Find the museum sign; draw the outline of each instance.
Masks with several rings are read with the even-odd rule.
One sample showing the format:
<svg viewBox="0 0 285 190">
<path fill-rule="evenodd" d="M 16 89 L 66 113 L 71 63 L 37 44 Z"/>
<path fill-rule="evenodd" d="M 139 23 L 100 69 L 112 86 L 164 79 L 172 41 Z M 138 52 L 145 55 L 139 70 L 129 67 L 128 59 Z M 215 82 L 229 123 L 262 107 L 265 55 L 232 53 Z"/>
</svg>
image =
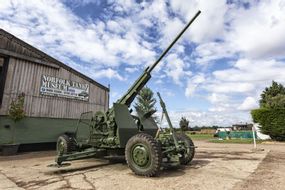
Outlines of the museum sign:
<svg viewBox="0 0 285 190">
<path fill-rule="evenodd" d="M 75 99 L 83 100 L 87 101 L 89 97 L 89 84 L 84 84 L 77 82 L 69 80 L 59 78 L 45 75 L 42 75 L 41 82 L 40 93 L 43 95 L 55 96 L 60 97 Z"/>
</svg>

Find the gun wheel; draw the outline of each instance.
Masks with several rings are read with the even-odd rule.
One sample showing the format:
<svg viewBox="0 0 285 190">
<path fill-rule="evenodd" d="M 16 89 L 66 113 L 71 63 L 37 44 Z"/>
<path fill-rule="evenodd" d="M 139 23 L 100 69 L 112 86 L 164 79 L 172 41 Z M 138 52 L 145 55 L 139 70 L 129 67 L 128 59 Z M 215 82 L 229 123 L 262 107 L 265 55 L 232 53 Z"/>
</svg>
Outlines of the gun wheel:
<svg viewBox="0 0 285 190">
<path fill-rule="evenodd" d="M 186 165 L 191 162 L 195 154 L 195 149 L 193 141 L 192 142 L 191 138 L 184 134 L 177 134 L 177 139 L 178 141 L 182 141 L 183 142 L 185 147 L 186 147 L 186 150 L 183 155 L 180 159 L 180 164 L 185 165 Z"/>
<path fill-rule="evenodd" d="M 160 170 L 161 162 L 162 161 L 161 150 L 157 142 L 153 137 L 149 135 L 144 133 L 141 133 L 134 136 L 128 140 L 125 151 L 126 159 L 128 165 L 133 172 L 137 175 L 151 177 L 157 175 Z"/>
<path fill-rule="evenodd" d="M 74 140 L 73 137 L 68 136 L 68 135 L 65 134 L 60 136 L 59 137 L 57 141 L 57 147 L 56 145 L 58 155 L 62 155 L 67 153 L 71 153 L 70 152 L 75 150 L 76 149 L 76 145 Z"/>
</svg>

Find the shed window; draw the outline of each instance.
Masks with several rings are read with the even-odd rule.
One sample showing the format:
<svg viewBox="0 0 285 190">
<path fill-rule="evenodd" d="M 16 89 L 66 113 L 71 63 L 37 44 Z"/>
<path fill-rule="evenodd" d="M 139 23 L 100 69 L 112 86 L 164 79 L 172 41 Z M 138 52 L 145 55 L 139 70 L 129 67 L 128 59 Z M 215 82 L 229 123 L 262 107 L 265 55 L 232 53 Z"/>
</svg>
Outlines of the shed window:
<svg viewBox="0 0 285 190">
<path fill-rule="evenodd" d="M 4 92 L 5 83 L 7 74 L 8 64 L 8 59 L 3 57 L 0 57 L 0 106 L 2 105 L 2 101 Z"/>
</svg>

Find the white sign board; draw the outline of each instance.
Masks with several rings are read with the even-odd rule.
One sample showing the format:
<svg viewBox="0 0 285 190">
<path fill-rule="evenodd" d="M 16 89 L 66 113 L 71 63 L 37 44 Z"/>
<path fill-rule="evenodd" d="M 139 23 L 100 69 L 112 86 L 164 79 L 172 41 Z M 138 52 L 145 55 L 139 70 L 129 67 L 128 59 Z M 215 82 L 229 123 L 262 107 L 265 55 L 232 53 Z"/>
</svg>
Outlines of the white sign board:
<svg viewBox="0 0 285 190">
<path fill-rule="evenodd" d="M 43 95 L 55 96 L 60 97 L 75 99 L 84 100 L 84 101 L 88 101 L 89 95 L 89 84 L 84 84 L 77 82 L 69 80 L 59 78 L 45 75 L 42 75 L 41 82 L 40 93 Z"/>
</svg>

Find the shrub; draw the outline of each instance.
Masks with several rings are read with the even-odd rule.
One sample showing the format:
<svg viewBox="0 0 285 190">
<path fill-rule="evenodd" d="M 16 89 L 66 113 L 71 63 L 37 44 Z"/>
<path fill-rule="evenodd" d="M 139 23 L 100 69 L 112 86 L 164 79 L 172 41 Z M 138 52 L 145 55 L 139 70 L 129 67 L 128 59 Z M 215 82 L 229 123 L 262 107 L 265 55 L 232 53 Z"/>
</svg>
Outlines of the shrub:
<svg viewBox="0 0 285 190">
<path fill-rule="evenodd" d="M 181 131 L 188 131 L 189 124 L 189 120 L 188 120 L 184 117 L 182 117 L 179 123 L 179 124 Z"/>
<path fill-rule="evenodd" d="M 276 140 L 285 140 L 285 109 L 277 109 L 259 108 L 261 109 L 256 109 L 251 111 L 251 113 L 253 120 L 255 123 L 259 123 L 261 125 L 261 129 L 262 133 L 267 134 L 273 139 Z"/>
<path fill-rule="evenodd" d="M 25 117 L 24 104 L 24 100 L 25 94 L 21 93 L 23 94 L 18 95 L 17 99 L 12 101 L 8 112 L 9 112 L 9 117 L 16 122 L 24 118 Z"/>
</svg>

